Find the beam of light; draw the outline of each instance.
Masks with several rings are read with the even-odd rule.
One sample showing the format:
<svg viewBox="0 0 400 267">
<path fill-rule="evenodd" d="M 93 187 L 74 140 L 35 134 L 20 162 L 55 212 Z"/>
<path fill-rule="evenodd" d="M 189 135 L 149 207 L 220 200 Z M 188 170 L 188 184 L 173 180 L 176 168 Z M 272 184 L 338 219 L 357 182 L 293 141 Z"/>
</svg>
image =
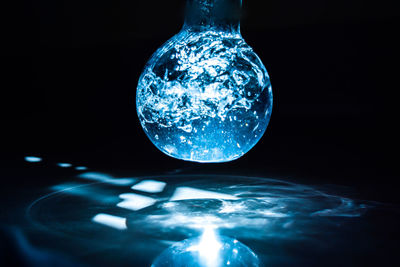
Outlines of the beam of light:
<svg viewBox="0 0 400 267">
<path fill-rule="evenodd" d="M 187 251 L 194 251 L 198 252 L 199 258 L 200 263 L 207 267 L 215 267 L 220 265 L 220 252 L 222 245 L 217 236 L 213 227 L 211 226 L 206 226 L 200 239 L 199 243 L 192 246 L 187 249 Z"/>
<path fill-rule="evenodd" d="M 25 159 L 25 161 L 34 163 L 37 162 L 41 162 L 42 160 L 42 158 L 34 156 L 27 156 L 23 159 Z"/>
<path fill-rule="evenodd" d="M 122 186 L 129 185 L 133 184 L 136 180 L 137 179 L 131 178 L 115 178 L 109 175 L 103 173 L 95 172 L 86 172 L 79 175 L 77 176 L 80 178 L 96 181 L 102 182 L 114 185 L 118 185 Z"/>
<path fill-rule="evenodd" d="M 164 182 L 153 180 L 144 180 L 139 183 L 133 186 L 132 185 L 132 189 L 149 193 L 158 193 L 163 191 L 166 185 L 166 183 Z"/>
<path fill-rule="evenodd" d="M 79 166 L 75 167 L 75 170 L 87 170 L 87 167 L 83 166 Z"/>
<path fill-rule="evenodd" d="M 115 229 L 120 230 L 125 230 L 127 229 L 126 222 L 126 218 L 124 218 L 112 215 L 101 213 L 99 214 L 98 214 L 92 218 L 92 221 Z"/>
<path fill-rule="evenodd" d="M 210 191 L 204 190 L 188 187 L 177 187 L 173 195 L 170 199 L 170 201 L 174 201 L 192 199 L 219 199 L 236 200 L 239 198 L 237 197 L 232 195 L 221 193 Z"/>
<path fill-rule="evenodd" d="M 157 200 L 153 198 L 136 194 L 132 193 L 125 193 L 118 196 L 124 201 L 118 203 L 117 206 L 123 208 L 135 211 L 148 207 L 156 203 Z"/>
<path fill-rule="evenodd" d="M 72 164 L 68 163 L 57 163 L 58 166 L 63 168 L 67 168 L 72 166 Z"/>
</svg>

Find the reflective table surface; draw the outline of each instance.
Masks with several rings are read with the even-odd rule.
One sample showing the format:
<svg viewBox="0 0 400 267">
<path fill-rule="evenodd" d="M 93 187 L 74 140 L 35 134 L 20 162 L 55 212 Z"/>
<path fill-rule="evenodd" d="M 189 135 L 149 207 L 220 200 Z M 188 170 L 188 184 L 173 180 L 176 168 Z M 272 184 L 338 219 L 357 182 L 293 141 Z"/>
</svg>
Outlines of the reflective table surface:
<svg viewBox="0 0 400 267">
<path fill-rule="evenodd" d="M 191 172 L 179 171 L 162 175 L 135 175 L 134 171 L 119 174 L 94 170 L 86 167 L 62 162 L 51 168 L 35 167 L 35 158 L 25 158 L 24 164 L 30 166 L 22 172 L 33 177 L 29 185 L 14 185 L 21 191 L 9 190 L 2 194 L 7 197 L 3 204 L 7 206 L 2 216 L 3 259 L 19 264 L 34 266 L 55 264 L 65 266 L 151 266 L 162 253 L 184 244 L 194 244 L 198 249 L 210 229 L 215 238 L 207 240 L 205 247 L 212 246 L 213 239 L 221 250 L 225 243 L 232 250 L 236 241 L 256 256 L 255 266 L 349 266 L 391 262 L 395 249 L 398 209 L 396 205 L 364 200 L 356 194 L 354 189 L 330 185 L 305 185 L 289 179 L 212 174 L 198 174 Z M 199 258 L 192 258 L 196 265 L 183 264 L 178 266 L 230 266 L 230 260 L 220 261 L 226 250 L 212 262 L 201 263 Z M 54 184 L 48 185 L 48 178 L 41 182 L 40 175 L 55 175 Z M 198 250 L 196 254 L 209 259 L 213 250 Z M 243 255 L 247 262 L 232 266 L 250 266 L 251 260 Z"/>
</svg>

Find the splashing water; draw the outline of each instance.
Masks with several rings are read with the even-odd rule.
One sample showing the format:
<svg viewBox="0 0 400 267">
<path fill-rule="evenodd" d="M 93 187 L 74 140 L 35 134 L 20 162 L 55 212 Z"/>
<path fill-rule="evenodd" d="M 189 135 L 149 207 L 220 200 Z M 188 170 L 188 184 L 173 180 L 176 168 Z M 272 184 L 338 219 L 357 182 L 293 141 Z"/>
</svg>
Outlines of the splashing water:
<svg viewBox="0 0 400 267">
<path fill-rule="evenodd" d="M 230 161 L 238 158 L 250 150 L 262 136 L 268 124 L 272 108 L 272 91 L 268 74 L 264 66 L 251 47 L 246 44 L 239 33 L 226 33 L 211 31 L 199 32 L 194 33 L 186 30 L 182 30 L 155 53 L 148 63 L 139 81 L 137 93 L 137 109 L 140 121 L 146 133 L 153 143 L 162 151 L 168 155 L 181 159 L 202 162 L 219 162 Z"/>
</svg>

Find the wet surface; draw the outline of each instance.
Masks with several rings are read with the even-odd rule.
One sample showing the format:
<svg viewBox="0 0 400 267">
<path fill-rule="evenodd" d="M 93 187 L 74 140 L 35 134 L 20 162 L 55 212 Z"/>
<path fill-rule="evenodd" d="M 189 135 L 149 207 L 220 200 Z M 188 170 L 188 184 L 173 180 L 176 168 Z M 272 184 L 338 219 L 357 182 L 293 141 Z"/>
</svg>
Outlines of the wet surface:
<svg viewBox="0 0 400 267">
<path fill-rule="evenodd" d="M 138 265 L 149 266 L 162 251 L 179 241 L 200 236 L 205 226 L 213 226 L 219 235 L 235 238 L 253 250 L 259 258 L 262 265 L 272 266 L 293 265 L 329 265 L 361 263 L 377 259 L 381 252 L 374 244 L 385 242 L 386 235 L 376 235 L 386 226 L 385 232 L 390 233 L 391 222 L 398 211 L 395 207 L 375 202 L 357 199 L 351 189 L 340 187 L 303 185 L 281 179 L 225 175 L 195 175 L 191 174 L 117 177 L 107 173 L 88 170 L 62 176 L 64 182 L 47 187 L 47 193 L 25 206 L 20 228 L 33 248 L 50 253 L 61 253 L 72 262 L 87 265 Z"/>
<path fill-rule="evenodd" d="M 122 175 L 96 171 L 82 165 L 76 165 L 66 162 L 42 169 L 41 174 L 55 175 L 55 182 L 49 186 L 40 183 L 40 179 L 35 180 L 35 170 L 42 161 L 31 161 L 29 157 L 24 164 L 31 166 L 32 173 L 24 172 L 27 176 L 32 175 L 32 190 L 23 189 L 23 201 L 16 201 L 17 196 L 8 193 L 14 201 L 15 207 L 10 206 L 3 220 L 3 230 L 14 245 L 14 250 L 33 266 L 48 265 L 53 261 L 67 265 L 81 265 L 149 266 L 165 249 L 185 239 L 197 240 L 206 227 L 212 227 L 218 236 L 235 239 L 244 244 L 256 254 L 262 266 L 349 266 L 387 262 L 392 262 L 399 210 L 398 206 L 362 199 L 352 188 L 329 185 L 305 185 L 289 179 L 274 179 L 263 177 L 185 173 L 158 175 L 136 175 L 132 172 Z"/>
</svg>

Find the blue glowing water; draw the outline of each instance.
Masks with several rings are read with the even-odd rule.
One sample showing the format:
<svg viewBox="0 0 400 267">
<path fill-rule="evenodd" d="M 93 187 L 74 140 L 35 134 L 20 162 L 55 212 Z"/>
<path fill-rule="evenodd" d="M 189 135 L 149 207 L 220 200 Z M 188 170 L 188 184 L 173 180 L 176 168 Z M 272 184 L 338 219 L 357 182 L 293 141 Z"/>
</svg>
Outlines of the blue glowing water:
<svg viewBox="0 0 400 267">
<path fill-rule="evenodd" d="M 234 160 L 240 157 L 250 150 L 259 140 L 265 132 L 271 115 L 272 105 L 272 91 L 269 76 L 263 64 L 248 44 L 244 41 L 239 32 L 223 32 L 210 30 L 199 32 L 189 30 L 185 28 L 165 44 L 155 53 L 147 64 L 139 80 L 137 91 L 137 111 L 141 124 L 147 135 L 157 148 L 168 155 L 183 160 L 202 162 L 222 162 Z"/>
<path fill-rule="evenodd" d="M 235 267 L 259 267 L 259 260 L 256 254 L 249 248 L 237 240 L 223 236 L 219 236 L 211 229 L 206 229 L 200 237 L 192 238 L 176 243 L 159 255 L 152 264 L 152 267 L 220 267 L 224 266 Z"/>
</svg>

